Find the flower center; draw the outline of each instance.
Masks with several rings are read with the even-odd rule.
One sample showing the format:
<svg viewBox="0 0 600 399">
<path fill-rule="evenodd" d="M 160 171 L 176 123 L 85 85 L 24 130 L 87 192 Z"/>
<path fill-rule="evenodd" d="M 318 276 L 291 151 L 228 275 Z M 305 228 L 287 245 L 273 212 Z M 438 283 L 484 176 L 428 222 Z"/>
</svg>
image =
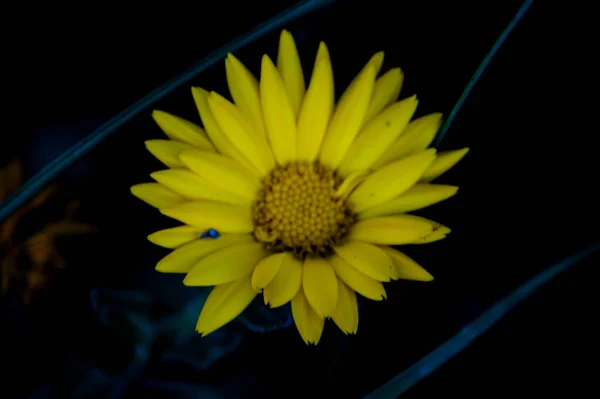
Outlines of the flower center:
<svg viewBox="0 0 600 399">
<path fill-rule="evenodd" d="M 260 190 L 254 209 L 255 235 L 256 239 L 266 244 L 267 248 L 276 251 L 289 251 L 302 260 L 307 256 L 327 256 L 331 254 L 333 245 L 337 244 L 349 231 L 350 226 L 354 223 L 355 217 L 344 199 L 337 197 L 336 191 L 341 183 L 333 171 L 316 162 L 296 161 L 282 167 L 275 168 L 264 180 L 264 187 Z"/>
</svg>

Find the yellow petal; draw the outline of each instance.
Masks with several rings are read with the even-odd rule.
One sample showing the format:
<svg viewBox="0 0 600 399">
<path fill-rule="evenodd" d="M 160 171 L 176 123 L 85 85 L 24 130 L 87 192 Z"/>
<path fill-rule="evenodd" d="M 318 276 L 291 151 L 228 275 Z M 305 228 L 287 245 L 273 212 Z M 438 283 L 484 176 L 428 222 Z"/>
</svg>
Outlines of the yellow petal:
<svg viewBox="0 0 600 399">
<path fill-rule="evenodd" d="M 334 108 L 334 87 L 333 72 L 327 48 L 324 43 L 321 43 L 311 80 L 299 113 L 298 119 L 297 142 L 297 153 L 298 159 L 313 162 L 317 157 Z"/>
<path fill-rule="evenodd" d="M 429 165 L 431 165 L 435 158 L 435 149 L 429 149 L 413 156 L 389 164 L 375 171 L 361 183 L 349 197 L 349 201 L 352 207 L 355 212 L 360 212 L 369 208 L 386 202 L 408 190 L 417 182 Z"/>
<path fill-rule="evenodd" d="M 367 298 L 378 301 L 388 298 L 381 282 L 375 280 L 366 275 L 355 268 L 338 255 L 333 255 L 328 260 L 334 269 L 339 279 L 355 291 Z"/>
<path fill-rule="evenodd" d="M 424 208 L 447 199 L 451 197 L 457 193 L 458 187 L 449 185 L 427 184 L 418 183 L 407 191 L 395 198 L 389 201 L 365 210 L 358 215 L 358 219 L 366 219 L 378 216 L 406 213 Z"/>
<path fill-rule="evenodd" d="M 340 176 L 345 177 L 354 172 L 367 170 L 372 167 L 377 160 L 382 156 L 389 147 L 401 134 L 408 124 L 417 107 L 418 101 L 415 95 L 411 97 L 398 102 L 388 107 L 363 128 L 362 132 L 352 144 L 348 150 L 340 166 L 339 172 Z"/>
<path fill-rule="evenodd" d="M 237 244 L 216 251 L 208 255 L 199 261 L 186 276 L 183 283 L 188 286 L 209 286 L 223 284 L 246 277 L 250 277 L 255 267 L 259 261 L 269 255 L 263 244 L 258 242 Z"/>
<path fill-rule="evenodd" d="M 265 304 L 273 308 L 281 306 L 290 301 L 297 293 L 300 289 L 302 280 L 302 263 L 291 254 L 286 252 L 281 265 L 277 273 L 270 283 L 263 289 L 264 300 Z"/>
<path fill-rule="evenodd" d="M 433 232 L 434 227 L 430 222 L 415 217 L 411 215 L 399 215 L 395 216 L 384 216 L 360 221 L 353 226 L 348 237 L 354 240 L 386 245 L 400 245 L 414 242 Z"/>
<path fill-rule="evenodd" d="M 203 231 L 209 228 L 213 228 L 223 233 L 250 233 L 254 229 L 251 208 L 210 201 L 197 201 L 195 202 L 189 202 L 167 208 L 160 209 L 161 213 L 169 217 L 176 219 L 185 224 L 199 228 Z"/>
<path fill-rule="evenodd" d="M 203 129 L 193 123 L 174 115 L 156 109 L 152 114 L 154 120 L 169 138 L 182 142 L 206 151 L 215 151 L 214 147 L 209 139 Z"/>
<path fill-rule="evenodd" d="M 386 254 L 389 256 L 398 272 L 398 278 L 401 279 L 419 281 L 432 281 L 434 277 L 412 259 L 401 252 L 388 247 L 382 247 Z"/>
<path fill-rule="evenodd" d="M 258 174 L 259 174 L 258 170 L 253 165 L 229 140 L 222 132 L 213 115 L 208 102 L 209 93 L 204 89 L 197 87 L 193 87 L 192 90 L 193 97 L 197 107 L 204 126 L 208 135 L 216 148 L 221 154 L 232 158 L 242 163 Z"/>
<path fill-rule="evenodd" d="M 364 181 L 368 174 L 368 172 L 364 171 L 356 172 L 349 175 L 341 184 L 336 191 L 336 198 L 345 198 L 352 193 L 357 186 Z"/>
<path fill-rule="evenodd" d="M 286 255 L 283 253 L 278 253 L 269 256 L 263 259 L 257 264 L 252 276 L 252 286 L 255 290 L 260 291 L 263 289 L 273 280 L 280 268 Z"/>
<path fill-rule="evenodd" d="M 167 273 L 187 273 L 201 260 L 208 255 L 222 249 L 236 245 L 255 242 L 253 238 L 250 234 L 222 234 L 219 238 L 215 239 L 204 238 L 195 240 L 176 249 L 159 261 L 156 267 L 156 271 Z"/>
<path fill-rule="evenodd" d="M 414 222 L 423 223 L 427 223 L 431 225 L 433 229 L 433 231 L 441 230 L 445 234 L 451 233 L 451 229 L 446 226 L 445 226 L 440 223 L 420 216 L 412 215 L 401 215 L 405 218 L 409 220 L 413 220 Z"/>
<path fill-rule="evenodd" d="M 186 199 L 158 183 L 143 183 L 135 185 L 130 188 L 131 193 L 138 198 L 152 206 L 158 208 L 163 208 L 170 207 L 184 203 Z"/>
<path fill-rule="evenodd" d="M 442 113 L 433 113 L 417 119 L 409 123 L 404 132 L 398 138 L 395 142 L 391 144 L 381 157 L 373 164 L 373 168 L 378 168 L 389 163 L 423 151 L 430 145 L 434 138 L 442 123 Z"/>
<path fill-rule="evenodd" d="M 319 45 L 315 59 L 315 61 L 313 67 L 313 76 L 314 74 L 314 70 L 318 64 L 322 61 L 327 61 L 331 66 L 330 55 L 328 49 L 325 43 L 320 41 Z"/>
<path fill-rule="evenodd" d="M 295 324 L 302 338 L 306 344 L 318 344 L 321 337 L 324 326 L 324 318 L 320 316 L 312 309 L 305 296 L 303 290 L 299 290 L 297 294 L 291 301 L 291 309 Z"/>
<path fill-rule="evenodd" d="M 382 50 L 373 55 L 357 75 L 351 82 L 346 89 L 339 99 L 338 104 L 341 104 L 349 95 L 354 89 L 357 84 L 360 80 L 360 77 L 364 74 L 371 68 L 374 72 L 374 78 L 376 78 L 380 71 L 383 64 L 385 54 Z M 369 98 L 372 99 L 374 91 Z M 367 120 L 363 119 L 363 126 L 366 121 Z M 374 89 L 374 82 L 373 83 L 373 91 Z M 366 117 L 366 110 L 365 115 Z"/>
<path fill-rule="evenodd" d="M 186 225 L 172 228 L 161 230 L 151 234 L 147 237 L 150 242 L 161 247 L 173 249 L 199 238 L 202 232 L 196 228 L 191 226 L 184 226 Z"/>
<path fill-rule="evenodd" d="M 372 66 L 368 66 L 356 79 L 356 83 L 351 85 L 342 96 L 336 109 L 332 116 L 330 123 L 322 144 L 320 152 L 320 160 L 322 164 L 332 169 L 337 169 L 348 149 L 354 140 L 362 125 L 369 104 L 373 89 L 376 71 Z"/>
<path fill-rule="evenodd" d="M 289 100 L 283 83 L 279 73 L 268 56 L 264 55 L 262 59 L 260 87 L 260 95 L 267 135 L 276 160 L 280 165 L 284 165 L 296 159 L 296 142 L 297 138 L 295 113 Z"/>
<path fill-rule="evenodd" d="M 231 321 L 243 312 L 256 296 L 256 292 L 252 290 L 249 277 L 243 279 L 214 287 L 205 302 L 197 322 L 196 329 L 203 336 L 207 335 Z"/>
<path fill-rule="evenodd" d="M 215 185 L 210 183 L 201 177 L 189 170 L 185 169 L 168 169 L 152 173 L 150 176 L 158 182 L 180 195 L 191 200 L 212 200 L 231 204 L 244 205 L 250 205 L 251 201 L 226 191 Z"/>
<path fill-rule="evenodd" d="M 368 69 L 372 69 L 374 72 L 374 77 L 377 77 L 382 67 L 385 55 L 383 51 L 379 51 L 373 55 L 357 75 L 351 82 L 346 89 L 340 98 L 338 103 L 342 103 L 345 99 L 352 92 L 359 81 L 360 76 L 367 72 Z M 370 99 L 373 98 L 371 94 Z M 373 88 L 374 90 L 374 83 Z"/>
<path fill-rule="evenodd" d="M 388 282 L 393 279 L 396 273 L 392 262 L 386 254 L 381 249 L 374 245 L 364 242 L 352 241 L 343 245 L 333 247 L 336 254 L 343 258 L 346 262 L 374 280 Z"/>
<path fill-rule="evenodd" d="M 338 292 L 338 296 L 336 309 L 332 316 L 333 320 L 340 329 L 346 334 L 356 334 L 358 327 L 359 316 L 357 300 L 355 292 L 339 280 L 337 286 Z"/>
<path fill-rule="evenodd" d="M 225 61 L 227 81 L 232 98 L 241 111 L 248 119 L 254 128 L 256 133 L 266 138 L 259 93 L 259 84 L 257 80 L 253 75 L 233 54 L 229 53 Z"/>
<path fill-rule="evenodd" d="M 393 68 L 376 80 L 371 101 L 365 117 L 365 123 L 367 123 L 380 112 L 389 105 L 395 102 L 399 95 L 403 83 L 404 75 L 400 68 Z"/>
<path fill-rule="evenodd" d="M 384 60 L 385 53 L 383 51 L 379 51 L 372 56 L 366 65 L 365 68 L 369 67 L 373 67 L 376 76 L 378 75 L 380 71 L 383 64 Z"/>
<path fill-rule="evenodd" d="M 222 189 L 234 194 L 239 197 L 252 201 L 256 201 L 256 194 L 260 190 L 261 186 L 259 179 L 246 167 L 238 161 L 232 159 L 218 154 L 193 150 L 181 152 L 180 158 L 183 163 L 196 174 L 211 184 Z"/>
<path fill-rule="evenodd" d="M 294 39 L 290 32 L 283 30 L 280 36 L 279 48 L 277 60 L 277 67 L 281 76 L 288 98 L 294 113 L 294 115 L 298 115 L 306 89 L 300 60 Z"/>
<path fill-rule="evenodd" d="M 468 152 L 470 148 L 464 148 L 459 150 L 443 152 L 439 153 L 436 159 L 425 171 L 421 179 L 422 182 L 429 182 L 433 180 L 441 175 L 450 169 L 458 163 Z"/>
<path fill-rule="evenodd" d="M 446 237 L 447 233 L 446 233 L 442 230 L 436 230 L 421 239 L 420 239 L 410 243 L 408 244 L 426 244 L 444 239 Z"/>
<path fill-rule="evenodd" d="M 333 268 L 327 261 L 321 258 L 307 258 L 304 262 L 302 274 L 302 286 L 306 297 L 309 303 L 316 313 L 323 317 L 328 317 L 332 316 L 336 309 L 338 294 L 338 282 L 337 277 Z"/>
<path fill-rule="evenodd" d="M 145 143 L 147 150 L 160 161 L 170 168 L 180 168 L 184 166 L 179 159 L 179 153 L 183 150 L 195 148 L 187 144 L 172 140 L 147 140 Z"/>
<path fill-rule="evenodd" d="M 356 78 L 352 81 L 348 87 L 348 89 L 357 84 L 359 75 L 364 73 L 370 68 L 374 70 L 375 75 L 376 77 L 379 73 L 383 64 L 384 60 L 385 53 L 383 51 L 379 51 L 372 56 L 359 73 Z M 349 90 L 345 90 L 347 91 L 341 95 L 340 102 L 341 102 L 343 98 Z"/>
<path fill-rule="evenodd" d="M 240 111 L 231 103 L 215 92 L 211 92 L 208 101 L 211 111 L 221 130 L 229 140 L 243 155 L 263 175 L 269 173 L 275 166 L 275 162 L 268 144 L 264 138 L 254 132 L 252 127 Z"/>
<path fill-rule="evenodd" d="M 404 217 L 409 219 L 415 222 L 422 223 L 429 223 L 432 227 L 432 231 L 425 236 L 411 242 L 409 244 L 423 244 L 437 241 L 445 238 L 448 233 L 452 232 L 450 228 L 439 223 L 425 218 L 414 215 L 404 215 Z"/>
</svg>

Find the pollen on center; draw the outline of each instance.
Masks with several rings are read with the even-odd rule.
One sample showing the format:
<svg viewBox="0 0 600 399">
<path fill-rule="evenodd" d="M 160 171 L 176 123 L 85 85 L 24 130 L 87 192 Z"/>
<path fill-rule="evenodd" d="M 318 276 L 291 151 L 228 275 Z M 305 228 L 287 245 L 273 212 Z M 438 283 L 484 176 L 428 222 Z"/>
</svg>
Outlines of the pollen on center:
<svg viewBox="0 0 600 399">
<path fill-rule="evenodd" d="M 276 251 L 289 251 L 302 260 L 308 256 L 328 256 L 332 251 L 332 247 L 342 240 L 356 219 L 345 200 L 337 197 L 336 191 L 342 181 L 335 176 L 333 171 L 316 162 L 296 161 L 282 167 L 275 168 L 265 179 L 254 208 L 255 236 L 257 240 L 264 242 L 269 249 Z"/>
</svg>

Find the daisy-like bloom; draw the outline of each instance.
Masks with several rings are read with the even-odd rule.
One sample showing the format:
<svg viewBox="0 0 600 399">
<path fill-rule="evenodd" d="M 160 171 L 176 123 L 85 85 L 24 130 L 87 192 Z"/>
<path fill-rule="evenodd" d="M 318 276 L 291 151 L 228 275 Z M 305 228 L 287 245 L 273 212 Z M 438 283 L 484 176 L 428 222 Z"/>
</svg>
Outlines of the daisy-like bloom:
<svg viewBox="0 0 600 399">
<path fill-rule="evenodd" d="M 416 96 L 397 101 L 403 80 L 403 72 L 397 67 L 378 77 L 384 58 L 383 51 L 375 54 L 334 104 L 334 77 L 328 49 L 324 43 L 319 45 L 308 88 L 292 34 L 282 31 L 276 65 L 267 55 L 263 55 L 259 80 L 231 53 L 225 60 L 227 80 L 233 102 L 218 94 L 194 86 L 192 93 L 204 128 L 166 112 L 154 111 L 152 116 L 170 140 L 147 140 L 147 149 L 169 168 L 150 174 L 156 182 L 134 185 L 131 193 L 184 225 L 152 233 L 148 239 L 158 246 L 175 249 L 155 266 L 162 273 L 185 273 L 185 286 L 213 286 L 197 321 L 197 331 L 205 336 L 236 318 L 260 292 L 266 305 L 275 308 L 290 302 L 295 323 L 304 342 L 318 344 L 326 319 L 330 317 L 345 334 L 355 334 L 358 327 L 357 293 L 374 301 L 387 298 L 383 283 L 398 279 L 429 281 L 434 278 L 414 261 L 389 245 L 429 243 L 444 238 L 450 231 L 449 227 L 408 213 L 454 196 L 458 187 L 429 183 L 455 165 L 469 149 L 437 153 L 430 145 L 441 123 L 441 114 L 435 113 L 410 121 L 418 105 Z"/>
</svg>

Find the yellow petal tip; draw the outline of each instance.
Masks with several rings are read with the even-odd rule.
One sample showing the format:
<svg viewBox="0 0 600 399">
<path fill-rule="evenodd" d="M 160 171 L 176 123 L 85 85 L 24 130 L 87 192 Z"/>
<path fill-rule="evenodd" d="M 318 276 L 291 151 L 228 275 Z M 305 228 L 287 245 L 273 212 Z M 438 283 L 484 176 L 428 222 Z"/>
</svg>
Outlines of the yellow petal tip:
<svg viewBox="0 0 600 399">
<path fill-rule="evenodd" d="M 183 285 L 187 286 L 191 286 L 190 281 L 187 275 L 183 280 L 183 282 L 182 280 Z M 156 270 L 158 270 L 158 264 Z"/>
<path fill-rule="evenodd" d="M 373 65 L 379 70 L 381 67 L 383 63 L 385 56 L 385 52 L 383 51 L 379 51 L 375 53 L 372 58 L 373 62 Z"/>
<path fill-rule="evenodd" d="M 288 30 L 284 29 L 281 32 L 280 36 L 280 40 L 287 39 L 287 40 L 292 39 L 293 41 L 293 36 Z"/>
<path fill-rule="evenodd" d="M 159 209 L 159 212 L 164 215 L 168 217 L 172 217 L 173 213 L 171 208 L 163 208 Z"/>
<path fill-rule="evenodd" d="M 465 157 L 468 152 L 469 154 L 470 148 L 471 147 L 467 147 L 457 150 L 455 150 L 456 156 L 458 159 L 457 163 Z"/>
<path fill-rule="evenodd" d="M 264 54 L 261 59 L 261 67 L 263 68 L 267 67 L 275 69 L 274 63 L 272 61 L 270 57 L 266 54 Z"/>
<path fill-rule="evenodd" d="M 199 329 L 197 328 L 196 330 L 199 335 L 203 338 L 210 334 L 213 331 L 209 331 L 205 328 Z"/>
<path fill-rule="evenodd" d="M 207 95 L 208 93 L 208 91 L 201 87 L 197 86 L 192 86 L 191 89 L 192 95 Z"/>
<path fill-rule="evenodd" d="M 226 99 L 216 91 L 210 91 L 209 94 L 210 98 L 218 100 L 224 99 L 222 100 Z"/>
</svg>

